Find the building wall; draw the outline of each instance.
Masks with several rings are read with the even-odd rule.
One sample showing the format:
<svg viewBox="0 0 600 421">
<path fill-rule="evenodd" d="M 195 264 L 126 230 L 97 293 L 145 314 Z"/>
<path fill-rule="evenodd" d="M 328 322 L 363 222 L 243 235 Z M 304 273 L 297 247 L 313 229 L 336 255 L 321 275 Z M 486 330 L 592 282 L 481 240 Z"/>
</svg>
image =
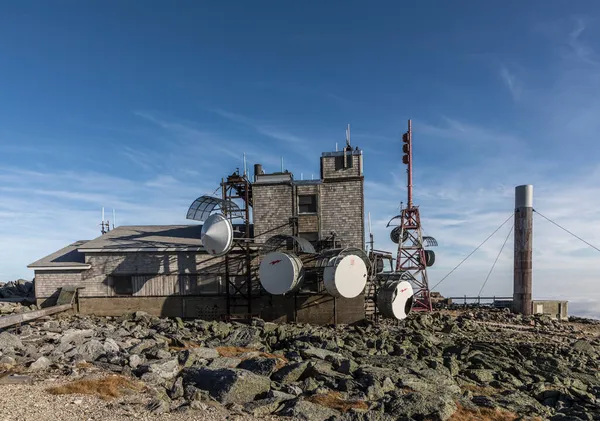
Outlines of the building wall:
<svg viewBox="0 0 600 421">
<path fill-rule="evenodd" d="M 305 295 L 299 294 L 295 296 L 280 296 L 264 295 L 253 300 L 253 312 L 265 320 L 280 323 L 296 322 L 301 323 L 324 324 L 351 324 L 359 322 L 364 319 L 364 296 L 351 299 L 338 299 L 334 301 L 333 297 L 325 294 L 313 295 Z M 202 297 L 172 296 L 170 297 L 124 297 L 102 298 L 98 297 L 88 298 L 82 297 L 79 301 L 79 311 L 84 314 L 93 314 L 103 316 L 117 316 L 131 312 L 144 311 L 150 314 L 163 317 L 201 318 L 207 320 L 220 320 L 226 313 L 226 297 Z"/>
<path fill-rule="evenodd" d="M 543 314 L 548 315 L 553 318 L 557 318 L 563 320 L 568 318 L 568 301 L 541 300 L 532 300 L 532 314 Z"/>
<path fill-rule="evenodd" d="M 345 169 L 339 169 L 335 161 L 340 159 L 342 152 L 332 153 L 331 155 L 321 156 L 321 179 L 336 178 L 363 177 L 363 164 L 362 153 L 353 151 L 351 155 L 347 152 L 347 159 L 352 158 L 352 166 Z"/>
<path fill-rule="evenodd" d="M 292 216 L 293 207 L 295 203 L 293 189 L 291 183 L 286 183 L 282 184 L 253 184 L 252 188 L 253 204 L 253 217 L 255 237 L 255 241 L 259 243 L 265 242 L 268 238 L 274 235 L 281 234 L 292 235 L 292 229 L 289 223 Z"/>
<path fill-rule="evenodd" d="M 35 296 L 38 305 L 47 306 L 55 304 L 61 287 L 67 285 L 79 286 L 94 290 L 99 286 L 88 284 L 82 280 L 82 271 L 78 270 L 46 271 L 35 270 L 35 280 L 34 284 L 35 288 Z"/>
<path fill-rule="evenodd" d="M 331 230 L 335 231 L 344 246 L 350 246 L 364 249 L 364 182 L 361 178 L 357 180 L 339 181 L 332 183 L 324 183 L 321 187 L 321 226 L 323 230 L 323 235 L 328 235 Z"/>
<path fill-rule="evenodd" d="M 84 287 L 79 292 L 79 297 L 118 297 L 114 290 L 114 276 L 132 276 L 133 291 L 132 296 L 156 296 L 203 295 L 225 293 L 225 279 L 226 267 L 224 257 L 214 257 L 204 253 L 139 253 L 87 253 L 85 262 L 92 266 L 89 270 L 79 271 L 35 271 L 35 288 L 36 298 L 39 302 L 53 304 L 52 298 L 57 297 L 60 287 L 68 285 Z M 231 276 L 243 272 L 245 262 L 241 255 L 230 254 L 229 271 Z M 258 258 L 254 258 L 252 266 L 258 265 Z"/>
</svg>

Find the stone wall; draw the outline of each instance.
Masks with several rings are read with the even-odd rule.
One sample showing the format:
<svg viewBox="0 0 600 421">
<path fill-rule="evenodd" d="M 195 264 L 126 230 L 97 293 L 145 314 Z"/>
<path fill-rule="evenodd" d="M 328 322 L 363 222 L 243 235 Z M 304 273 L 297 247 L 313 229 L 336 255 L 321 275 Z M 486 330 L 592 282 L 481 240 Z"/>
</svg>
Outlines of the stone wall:
<svg viewBox="0 0 600 421">
<path fill-rule="evenodd" d="M 323 231 L 322 235 L 327 236 L 331 230 L 335 231 L 338 237 L 342 242 L 343 246 L 350 246 L 364 249 L 364 192 L 363 188 L 364 182 L 362 179 L 344 181 L 340 180 L 333 183 L 324 183 L 321 187 L 321 226 Z"/>
<path fill-rule="evenodd" d="M 336 168 L 336 160 L 341 159 L 342 152 L 339 152 L 330 156 L 321 156 L 321 179 L 337 178 L 363 177 L 363 163 L 362 154 L 354 151 L 351 156 L 347 152 L 347 159 L 352 158 L 352 166 L 345 169 Z"/>
<path fill-rule="evenodd" d="M 294 197 L 293 188 L 290 183 L 283 183 L 281 184 L 255 184 L 252 186 L 253 206 L 253 215 L 255 238 L 256 242 L 261 243 L 266 241 L 269 237 L 279 234 L 283 234 L 292 235 L 292 229 L 289 223 L 293 214 L 292 211 L 295 204 Z"/>
</svg>

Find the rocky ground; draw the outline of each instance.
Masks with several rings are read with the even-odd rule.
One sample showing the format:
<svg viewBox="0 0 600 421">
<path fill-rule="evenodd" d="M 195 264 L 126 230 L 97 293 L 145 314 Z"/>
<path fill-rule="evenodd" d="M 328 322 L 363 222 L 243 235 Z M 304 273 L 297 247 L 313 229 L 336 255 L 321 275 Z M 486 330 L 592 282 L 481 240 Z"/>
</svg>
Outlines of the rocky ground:
<svg viewBox="0 0 600 421">
<path fill-rule="evenodd" d="M 32 297 L 34 296 L 34 286 L 33 282 L 21 279 L 16 281 L 4 282 L 0 282 L 0 299 L 5 298 Z"/>
<path fill-rule="evenodd" d="M 140 312 L 119 318 L 103 318 L 75 315 L 56 316 L 0 332 L 0 385 L 0 419 L 63 419 L 237 419 L 370 420 L 600 420 L 600 325 L 590 321 L 558 322 L 542 317 L 523 318 L 500 311 L 489 310 L 456 315 L 440 313 L 412 315 L 402 323 L 354 326 L 278 325 L 257 320 L 244 324 L 156 318 Z M 31 376 L 33 384 L 1 385 L 20 380 L 15 374 Z"/>
</svg>

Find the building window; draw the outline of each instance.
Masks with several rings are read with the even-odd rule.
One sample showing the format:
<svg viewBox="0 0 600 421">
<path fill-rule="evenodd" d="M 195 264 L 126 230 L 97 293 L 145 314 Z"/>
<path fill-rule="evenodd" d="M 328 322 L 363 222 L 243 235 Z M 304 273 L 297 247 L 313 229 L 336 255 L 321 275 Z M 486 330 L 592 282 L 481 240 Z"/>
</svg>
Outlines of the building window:
<svg viewBox="0 0 600 421">
<path fill-rule="evenodd" d="M 116 295 L 133 295 L 133 283 L 132 276 L 112 276 L 112 284 L 113 290 Z"/>
<path fill-rule="evenodd" d="M 300 214 L 311 213 L 317 213 L 317 199 L 316 195 L 298 195 L 298 210 Z"/>
</svg>

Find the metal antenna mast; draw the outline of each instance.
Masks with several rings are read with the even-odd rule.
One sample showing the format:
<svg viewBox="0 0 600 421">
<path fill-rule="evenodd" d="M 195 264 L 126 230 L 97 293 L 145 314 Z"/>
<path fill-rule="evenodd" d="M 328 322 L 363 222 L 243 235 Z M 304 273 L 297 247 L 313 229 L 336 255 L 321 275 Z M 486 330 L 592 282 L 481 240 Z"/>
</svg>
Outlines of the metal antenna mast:
<svg viewBox="0 0 600 421">
<path fill-rule="evenodd" d="M 435 259 L 434 251 L 424 249 L 422 231 L 419 210 L 413 203 L 412 162 L 412 127 L 411 120 L 408 120 L 408 131 L 402 135 L 402 146 L 403 154 L 402 161 L 407 167 L 407 190 L 408 198 L 407 207 L 401 210 L 398 240 L 398 248 L 396 266 L 396 271 L 404 273 L 404 278 L 411 282 L 414 292 L 414 311 L 432 311 L 427 272 L 427 267 L 432 265 Z M 425 237 L 426 245 L 437 245 L 436 241 L 431 237 Z"/>
</svg>

